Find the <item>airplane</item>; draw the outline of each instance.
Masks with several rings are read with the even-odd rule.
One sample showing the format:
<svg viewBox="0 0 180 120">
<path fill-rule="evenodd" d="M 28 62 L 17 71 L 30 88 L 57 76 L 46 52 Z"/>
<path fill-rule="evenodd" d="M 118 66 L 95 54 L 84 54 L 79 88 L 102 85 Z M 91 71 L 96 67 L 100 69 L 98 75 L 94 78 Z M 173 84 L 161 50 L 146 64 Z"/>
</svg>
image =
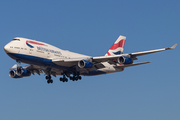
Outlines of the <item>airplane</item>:
<svg viewBox="0 0 180 120">
<path fill-rule="evenodd" d="M 125 36 L 120 35 L 118 38 L 108 51 L 104 56 L 100 56 L 94 57 L 81 54 L 72 52 L 65 50 L 60 49 L 56 47 L 46 43 L 30 39 L 19 37 L 14 38 L 13 40 L 4 46 L 4 50 L 8 56 L 15 60 L 16 60 L 17 64 L 10 68 L 9 76 L 13 78 L 21 78 L 30 76 L 36 73 L 39 75 L 44 72 L 46 76 L 47 83 L 53 83 L 52 76 L 56 77 L 58 75 L 62 75 L 59 80 L 63 82 L 68 82 L 68 78 L 73 81 L 81 80 L 83 78 L 80 76 L 90 76 L 99 75 L 123 71 L 127 67 L 135 66 L 149 63 L 151 62 L 146 62 L 134 63 L 138 56 L 140 56 L 158 52 L 168 50 L 174 49 L 177 45 L 176 43 L 171 47 L 165 48 L 146 51 L 138 52 L 123 54 L 124 47 L 126 39 Z M 22 62 L 30 65 L 22 67 L 21 64 Z"/>
</svg>

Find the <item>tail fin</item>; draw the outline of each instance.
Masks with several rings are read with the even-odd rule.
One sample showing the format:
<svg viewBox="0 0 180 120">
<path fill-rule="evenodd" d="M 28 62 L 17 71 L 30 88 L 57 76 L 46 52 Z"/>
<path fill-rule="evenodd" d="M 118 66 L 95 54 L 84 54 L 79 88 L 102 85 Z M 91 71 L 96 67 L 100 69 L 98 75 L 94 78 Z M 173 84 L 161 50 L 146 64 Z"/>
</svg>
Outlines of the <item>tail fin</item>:
<svg viewBox="0 0 180 120">
<path fill-rule="evenodd" d="M 126 37 L 125 36 L 121 36 L 121 34 L 112 46 L 105 55 L 105 56 L 109 56 L 118 55 L 123 53 L 125 43 Z"/>
</svg>

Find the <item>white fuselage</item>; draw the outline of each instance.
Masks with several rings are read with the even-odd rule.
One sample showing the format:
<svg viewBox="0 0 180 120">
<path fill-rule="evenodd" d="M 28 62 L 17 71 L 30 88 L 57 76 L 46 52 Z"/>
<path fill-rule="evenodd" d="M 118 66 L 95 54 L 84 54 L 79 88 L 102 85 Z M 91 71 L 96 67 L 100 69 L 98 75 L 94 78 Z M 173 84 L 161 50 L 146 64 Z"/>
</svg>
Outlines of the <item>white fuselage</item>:
<svg viewBox="0 0 180 120">
<path fill-rule="evenodd" d="M 57 65 L 55 68 L 50 62 L 52 62 L 53 59 L 76 59 L 80 58 L 85 59 L 89 59 L 92 57 L 72 52 L 65 50 L 60 49 L 51 45 L 46 43 L 28 39 L 24 38 L 16 37 L 9 43 L 4 47 L 5 52 L 12 58 L 16 60 L 16 61 L 20 60 L 22 62 L 33 65 L 38 66 L 40 67 L 38 68 L 43 68 L 48 67 L 52 65 L 52 68 L 55 72 L 56 70 L 57 75 L 61 75 L 62 71 L 66 69 L 71 66 L 68 62 L 61 65 Z M 93 70 L 91 72 L 83 71 L 80 73 L 83 75 L 96 75 L 109 73 L 122 71 L 124 69 L 119 69 L 114 67 L 107 62 L 103 62 L 102 64 L 106 67 L 96 70 L 91 69 Z"/>
</svg>

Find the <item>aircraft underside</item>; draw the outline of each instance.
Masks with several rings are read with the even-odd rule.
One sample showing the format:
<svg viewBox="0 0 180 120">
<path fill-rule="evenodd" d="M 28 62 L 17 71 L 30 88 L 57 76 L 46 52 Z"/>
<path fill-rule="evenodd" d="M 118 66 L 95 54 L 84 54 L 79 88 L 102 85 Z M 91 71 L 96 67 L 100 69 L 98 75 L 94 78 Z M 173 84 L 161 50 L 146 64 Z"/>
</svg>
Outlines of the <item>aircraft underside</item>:
<svg viewBox="0 0 180 120">
<path fill-rule="evenodd" d="M 68 79 L 74 81 L 80 80 L 82 79 L 81 75 L 86 76 L 91 76 L 105 74 L 107 73 L 99 70 L 88 71 L 90 72 L 84 72 L 82 73 L 78 71 L 77 72 L 75 68 L 70 68 L 62 66 L 57 65 L 46 59 L 42 58 L 40 58 L 33 56 L 26 55 L 20 54 L 9 53 L 8 55 L 12 58 L 17 62 L 19 66 L 18 66 L 9 72 L 10 76 L 16 78 L 15 74 L 16 74 L 20 77 L 16 77 L 18 78 L 30 76 L 29 73 L 34 73 L 30 70 L 26 72 L 28 72 L 28 75 L 25 74 L 23 77 L 23 71 L 25 71 L 25 70 L 21 65 L 20 67 L 21 62 L 24 63 L 33 65 L 35 69 L 39 69 L 43 70 L 46 75 L 45 79 L 46 79 L 48 84 L 53 82 L 51 75 L 55 76 L 56 78 L 56 75 L 60 75 L 64 76 L 62 78 L 61 76 L 59 80 L 63 82 L 68 82 Z M 40 73 L 39 71 L 38 75 Z M 37 66 L 39 67 L 36 67 Z M 55 71 L 57 72 L 54 72 Z"/>
</svg>

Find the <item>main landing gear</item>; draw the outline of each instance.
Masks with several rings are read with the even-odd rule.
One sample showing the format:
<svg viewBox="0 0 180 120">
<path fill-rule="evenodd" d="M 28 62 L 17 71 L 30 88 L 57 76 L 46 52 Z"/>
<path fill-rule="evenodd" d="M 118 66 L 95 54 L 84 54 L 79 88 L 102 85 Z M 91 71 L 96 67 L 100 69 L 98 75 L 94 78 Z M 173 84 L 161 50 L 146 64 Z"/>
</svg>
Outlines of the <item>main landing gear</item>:
<svg viewBox="0 0 180 120">
<path fill-rule="evenodd" d="M 50 84 L 48 83 L 53 83 L 53 79 L 52 81 L 50 74 L 49 76 L 46 76 L 47 83 Z"/>
<path fill-rule="evenodd" d="M 74 74 L 72 78 L 70 75 L 70 80 L 74 81 L 81 80 L 83 78 L 78 74 Z"/>
<path fill-rule="evenodd" d="M 63 73 L 63 77 L 60 77 L 60 79 L 59 80 L 63 82 L 68 82 L 68 78 L 73 81 L 81 80 L 82 78 L 79 74 L 79 73 L 76 74 L 74 72 L 73 77 L 71 76 L 66 75 L 65 73 Z M 51 75 L 48 75 L 45 77 L 47 81 L 47 82 L 49 84 L 49 83 L 53 83 L 53 80 L 51 79 Z M 67 78 L 67 77 L 69 77 Z"/>
<path fill-rule="evenodd" d="M 60 81 L 64 82 L 68 82 L 68 80 L 65 75 L 64 73 L 63 76 L 64 77 L 60 77 Z"/>
<path fill-rule="evenodd" d="M 82 78 L 79 73 L 80 72 L 75 72 L 77 73 L 73 73 L 73 77 L 70 76 L 70 80 L 75 81 L 83 79 Z"/>
<path fill-rule="evenodd" d="M 81 80 L 83 78 L 78 74 L 80 73 L 74 73 L 72 78 L 72 76 L 67 76 L 64 72 L 63 77 L 60 77 L 60 81 L 64 82 L 68 82 L 68 78 L 67 80 L 66 76 L 69 77 L 70 80 L 74 81 Z"/>
</svg>

